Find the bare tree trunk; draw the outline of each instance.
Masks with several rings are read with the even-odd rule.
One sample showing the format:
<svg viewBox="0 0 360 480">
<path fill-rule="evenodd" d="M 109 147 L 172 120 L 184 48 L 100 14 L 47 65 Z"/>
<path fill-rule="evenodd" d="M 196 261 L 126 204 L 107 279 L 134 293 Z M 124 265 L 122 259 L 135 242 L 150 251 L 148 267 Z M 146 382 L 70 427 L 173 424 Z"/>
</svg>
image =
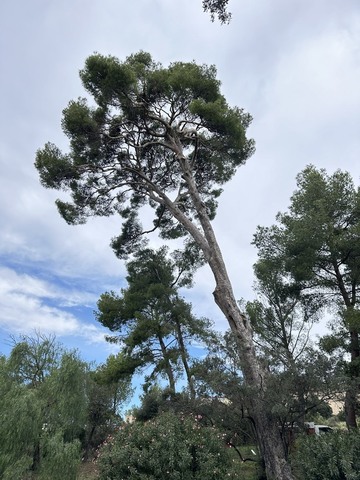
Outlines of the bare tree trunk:
<svg viewBox="0 0 360 480">
<path fill-rule="evenodd" d="M 169 382 L 169 388 L 172 396 L 175 395 L 175 380 L 173 372 L 167 353 L 165 344 L 161 335 L 158 335 L 158 338 L 160 345 L 165 364 L 165 369 Z"/>
<path fill-rule="evenodd" d="M 350 369 L 349 379 L 345 397 L 345 416 L 346 424 L 348 429 L 357 429 L 357 415 L 356 411 L 358 387 L 359 381 L 359 374 L 357 365 L 360 355 L 359 340 L 359 336 L 358 332 L 354 331 L 350 331 L 350 345 L 351 355 L 350 366 L 352 362 L 355 367 Z"/>
<path fill-rule="evenodd" d="M 266 388 L 266 372 L 256 356 L 253 342 L 251 328 L 243 314 L 239 310 L 233 297 L 232 292 L 223 285 L 221 289 L 217 288 L 214 293 L 215 300 L 219 307 L 227 318 L 231 328 L 236 337 L 239 348 L 242 368 L 246 384 L 250 387 L 252 414 L 255 423 L 256 433 L 261 453 L 264 460 L 266 472 L 268 480 L 294 480 L 290 466 L 286 460 L 286 454 L 279 427 L 269 413 L 269 407 L 265 398 Z"/>
<path fill-rule="evenodd" d="M 195 398 L 195 391 L 193 383 L 191 376 L 190 369 L 188 363 L 186 354 L 186 350 L 180 324 L 178 320 L 176 320 L 175 323 L 176 324 L 177 338 L 180 350 L 180 353 L 182 361 L 185 371 L 186 375 L 191 398 Z"/>
<path fill-rule="evenodd" d="M 356 429 L 357 427 L 356 414 L 356 393 L 354 392 L 354 388 L 348 387 L 345 396 L 345 418 L 346 424 L 348 429 Z"/>
<path fill-rule="evenodd" d="M 359 374 L 355 366 L 354 373 L 349 374 L 349 384 L 347 387 L 345 398 L 345 403 L 344 407 L 346 424 L 348 429 L 357 429 L 356 411 L 357 395 L 358 390 Z M 339 290 L 342 297 L 348 313 L 352 311 L 356 302 L 356 293 L 355 282 L 352 286 L 352 295 L 350 296 L 345 286 L 343 275 L 340 271 L 338 264 L 334 261 L 333 264 Z M 350 343 L 351 362 L 357 363 L 360 355 L 359 333 L 355 330 L 349 329 Z"/>
<path fill-rule="evenodd" d="M 351 369 L 352 373 L 350 377 L 350 384 L 346 392 L 345 401 L 345 414 L 346 422 L 348 429 L 357 429 L 356 411 L 357 399 L 359 380 L 359 373 L 357 365 L 360 356 L 359 335 L 357 331 L 350 331 L 350 340 L 351 358 L 351 362 L 354 366 L 354 369 Z"/>
</svg>

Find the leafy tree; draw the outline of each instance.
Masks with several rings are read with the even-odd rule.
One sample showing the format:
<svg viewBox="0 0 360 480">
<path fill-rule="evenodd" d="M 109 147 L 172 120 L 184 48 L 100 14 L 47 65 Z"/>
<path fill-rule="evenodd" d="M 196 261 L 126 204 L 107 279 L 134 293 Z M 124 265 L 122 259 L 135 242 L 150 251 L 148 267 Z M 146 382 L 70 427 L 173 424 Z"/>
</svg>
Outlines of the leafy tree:
<svg viewBox="0 0 360 480">
<path fill-rule="evenodd" d="M 69 224 L 83 223 L 91 215 L 105 216 L 117 213 L 124 217 L 123 232 L 113 243 L 119 256 L 125 256 L 138 248 L 144 233 L 138 217 L 139 210 L 148 204 L 154 211 L 154 228 L 164 238 L 186 237 L 189 251 L 196 252 L 192 257 L 202 259 L 211 267 L 216 284 L 214 294 L 215 301 L 227 319 L 237 339 L 245 380 L 253 390 L 254 403 L 253 407 L 259 442 L 269 475 L 280 480 L 293 478 L 284 458 L 284 454 L 277 427 L 268 413 L 262 400 L 267 373 L 256 356 L 251 326 L 237 304 L 216 237 L 211 224 L 216 212 L 217 201 L 223 184 L 230 180 L 238 169 L 254 151 L 253 141 L 246 139 L 246 130 L 252 118 L 240 108 L 230 108 L 221 94 L 215 68 L 188 63 L 176 62 L 165 68 L 154 62 L 148 53 L 141 52 L 127 58 L 124 62 L 97 54 L 90 56 L 80 74 L 84 87 L 97 103 L 97 107 L 90 107 L 85 99 L 70 102 L 64 113 L 62 126 L 70 141 L 70 152 L 64 154 L 51 142 L 37 152 L 35 165 L 39 171 L 42 184 L 46 187 L 67 190 L 71 193 L 72 202 L 57 201 L 58 210 Z"/>
<path fill-rule="evenodd" d="M 335 362 L 315 349 L 307 348 L 298 359 L 289 362 L 285 362 L 279 367 L 278 355 L 271 349 L 269 344 L 264 344 L 269 350 L 270 359 L 275 358 L 274 363 L 269 362 L 268 356 L 264 356 L 264 360 L 273 374 L 268 378 L 265 400 L 267 404 L 267 409 L 277 421 L 287 458 L 293 445 L 294 431 L 298 431 L 303 420 L 312 420 L 314 416 L 328 407 L 327 401 L 340 391 L 343 384 L 339 381 Z M 244 382 L 240 367 L 240 361 L 233 335 L 227 331 L 223 338 L 219 337 L 218 342 L 210 347 L 208 355 L 203 359 L 194 362 L 193 369 L 196 388 L 200 401 L 198 405 L 193 405 L 193 411 L 209 419 L 212 423 L 225 432 L 229 441 L 237 447 L 240 452 L 244 444 L 256 442 L 256 431 L 254 427 L 251 393 Z M 275 341 L 274 349 L 278 348 Z M 207 400 L 201 403 L 201 399 Z"/>
<path fill-rule="evenodd" d="M 148 389 L 140 398 L 141 402 L 140 407 L 134 408 L 132 412 L 136 420 L 144 422 L 154 418 L 160 414 L 160 410 L 164 400 L 168 398 L 168 393 L 165 389 L 161 389 L 159 385 L 155 384 Z M 171 397 L 174 398 L 174 396 Z"/>
<path fill-rule="evenodd" d="M 214 21 L 216 15 L 222 24 L 230 22 L 231 17 L 231 13 L 227 11 L 228 0 L 203 0 L 203 8 L 205 12 L 209 12 L 211 16 L 211 20 Z"/>
<path fill-rule="evenodd" d="M 356 427 L 356 401 L 360 372 L 360 345 L 359 341 L 360 319 L 358 304 L 358 297 L 360 277 L 360 251 L 359 247 L 360 229 L 360 192 L 355 187 L 349 173 L 338 171 L 329 176 L 323 169 L 317 169 L 313 166 L 309 166 L 297 176 L 297 189 L 291 198 L 291 204 L 288 212 L 277 216 L 278 224 L 269 228 L 259 227 L 254 242 L 259 246 L 261 255 L 269 251 L 280 243 L 284 246 L 286 255 L 286 268 L 300 288 L 317 295 L 321 294 L 324 301 L 333 306 L 338 311 L 337 322 L 332 324 L 333 334 L 324 339 L 323 345 L 330 352 L 342 346 L 350 353 L 351 359 L 345 369 L 349 378 L 345 402 L 346 420 L 348 427 Z"/>
<path fill-rule="evenodd" d="M 186 345 L 189 340 L 202 340 L 210 336 L 208 320 L 195 318 L 191 311 L 191 305 L 187 304 L 179 295 L 179 286 L 186 285 L 190 282 L 190 272 L 181 270 L 183 263 L 179 267 L 176 262 L 167 257 L 167 248 L 161 248 L 156 251 L 149 249 L 140 250 L 131 262 L 127 263 L 128 274 L 127 276 L 128 288 L 123 289 L 120 296 L 112 292 L 103 294 L 98 303 L 97 319 L 112 331 L 117 333 L 117 337 L 111 337 L 112 342 L 119 340 L 124 347 L 122 359 L 122 369 L 134 370 L 149 365 L 155 367 L 146 380 L 151 381 L 159 373 L 165 373 L 168 379 L 170 392 L 175 395 L 176 373 L 180 369 L 179 362 L 183 365 L 191 394 L 194 395 L 189 362 L 189 356 Z"/>
<path fill-rule="evenodd" d="M 270 367 L 282 370 L 294 368 L 298 360 L 305 355 L 310 343 L 310 333 L 314 323 L 318 321 L 323 305 L 322 298 L 314 292 L 309 292 L 286 273 L 286 256 L 283 246 L 279 240 L 276 250 L 269 251 L 262 248 L 261 238 L 257 237 L 255 242 L 259 248 L 259 258 L 254 267 L 256 279 L 255 290 L 258 295 L 258 299 L 252 302 L 247 302 L 246 309 L 253 326 L 257 341 L 264 359 Z"/>
<path fill-rule="evenodd" d="M 58 366 L 61 358 L 62 351 L 54 336 L 47 336 L 37 333 L 33 336 L 23 335 L 18 338 L 12 337 L 13 348 L 12 348 L 9 360 L 9 366 L 11 371 L 11 375 L 19 382 L 35 387 L 43 382 L 50 373 L 53 368 Z"/>
<path fill-rule="evenodd" d="M 54 432 L 61 431 L 63 435 L 64 440 L 70 442 L 80 437 L 82 433 L 87 420 L 86 415 L 88 400 L 86 390 L 88 368 L 86 363 L 82 362 L 79 358 L 76 352 L 65 352 L 62 354 L 59 367 L 53 370 L 51 374 L 46 380 L 43 385 L 43 396 L 46 400 L 46 404 L 44 414 L 44 419 L 47 432 Z"/>
<path fill-rule="evenodd" d="M 61 430 L 52 435 L 44 438 L 42 446 L 43 452 L 43 456 L 38 474 L 39 480 L 62 480 L 65 478 L 69 480 L 77 480 L 78 478 L 77 472 L 79 467 L 80 449 L 80 442 L 77 438 L 70 442 L 65 442 Z"/>
<path fill-rule="evenodd" d="M 145 423 L 136 422 L 132 424 L 127 424 L 122 427 L 101 452 L 99 461 L 100 471 L 100 479 L 107 480 L 122 478 L 150 480 L 176 480 L 180 478 L 187 478 L 216 480 L 224 478 L 235 479 L 240 478 L 234 467 L 233 459 L 230 450 L 226 448 L 221 435 L 216 429 L 201 426 L 194 417 L 188 416 L 181 418 L 169 412 Z"/>
<path fill-rule="evenodd" d="M 91 372 L 91 378 L 97 385 L 105 387 L 108 391 L 109 398 L 111 405 L 111 410 L 114 415 L 118 414 L 122 404 L 132 395 L 133 391 L 131 387 L 131 376 L 127 374 L 123 374 L 122 371 L 124 358 L 122 353 L 115 355 L 110 355 L 104 364 L 98 366 L 95 371 Z"/>
<path fill-rule="evenodd" d="M 21 478 L 31 471 L 37 472 L 41 478 L 63 479 L 64 468 L 60 469 L 61 462 L 67 463 L 66 478 L 75 479 L 77 467 L 80 460 L 80 444 L 79 437 L 84 427 L 87 398 L 85 389 L 86 367 L 74 353 L 62 351 L 54 338 L 38 335 L 34 338 L 23 337 L 16 341 L 8 359 L 2 358 L 0 364 L 0 384 L 1 388 L 0 407 L 2 414 L 0 425 L 0 478 Z M 57 474 L 53 473 L 57 468 Z"/>
<path fill-rule="evenodd" d="M 343 432 L 339 431 L 323 435 L 321 437 L 309 436 L 299 439 L 296 449 L 293 456 L 293 462 L 299 474 L 299 478 L 306 480 L 336 480 L 349 479 L 360 480 L 360 437 L 358 432 Z"/>
<path fill-rule="evenodd" d="M 286 248 L 280 236 L 277 237 L 276 249 L 267 249 L 263 236 L 259 235 L 254 238 L 259 250 L 259 258 L 254 267 L 257 282 L 255 286 L 258 299 L 246 304 L 246 310 L 253 326 L 261 356 L 273 373 L 272 382 L 274 394 L 267 397 L 279 419 L 279 425 L 283 425 L 285 430 L 295 422 L 297 425 L 304 422 L 308 413 L 318 409 L 323 402 L 329 399 L 330 391 L 335 382 L 328 379 L 335 374 L 331 363 L 327 362 L 323 355 L 313 349 L 310 340 L 311 327 L 318 319 L 324 303 L 320 295 L 310 292 L 286 272 Z M 287 432 L 283 431 L 283 438 L 287 441 Z"/>
<path fill-rule="evenodd" d="M 119 374 L 118 367 L 119 359 L 111 355 L 105 364 L 91 371 L 86 363 L 82 362 L 75 352 L 64 350 L 54 337 L 37 334 L 33 337 L 22 335 L 19 339 L 13 338 L 13 347 L 8 358 L 0 356 L 0 407 L 2 414 L 2 421 L 0 425 L 0 478 L 22 478 L 31 471 L 36 473 L 38 479 L 75 479 L 82 452 L 86 458 L 91 449 L 98 447 L 119 423 L 119 405 L 127 399 L 132 392 L 130 377 Z"/>
<path fill-rule="evenodd" d="M 193 370 L 194 380 L 198 397 L 205 398 L 217 397 L 230 399 L 234 390 L 238 391 L 243 383 L 243 375 L 241 369 L 241 362 L 235 338 L 231 331 L 227 331 L 224 335 L 218 334 L 216 339 L 212 339 L 211 343 L 207 344 L 208 353 L 205 358 L 194 361 Z"/>
<path fill-rule="evenodd" d="M 294 445 L 295 436 L 302 430 L 305 421 L 312 421 L 324 412 L 330 412 L 328 403 L 339 391 L 341 383 L 338 378 L 334 360 L 328 358 L 316 349 L 309 349 L 293 367 L 273 374 L 267 390 L 267 400 L 272 413 L 277 419 L 287 454 L 290 454 Z"/>
<path fill-rule="evenodd" d="M 191 405 L 192 411 L 201 417 L 205 423 L 215 426 L 224 432 L 226 442 L 236 448 L 240 458 L 244 459 L 240 452 L 243 445 L 248 444 L 254 445 L 257 440 L 251 408 L 252 403 L 251 393 L 245 385 L 241 369 L 241 364 L 234 335 L 229 331 L 223 335 L 219 335 L 217 341 L 208 346 L 208 353 L 206 357 L 195 361 L 192 369 L 197 393 L 197 401 Z"/>
<path fill-rule="evenodd" d="M 89 372 L 86 389 L 88 398 L 85 433 L 83 442 L 84 454 L 85 458 L 89 457 L 91 451 L 96 450 L 117 427 L 121 421 L 120 409 L 132 394 L 133 390 L 131 387 L 131 375 L 122 373 L 122 354 L 110 355 L 107 359 L 105 364 L 99 365 L 96 369 Z"/>
<path fill-rule="evenodd" d="M 20 385 L 11 380 L 9 375 L 7 361 L 2 361 L 0 381 L 1 388 L 0 405 L 2 415 L 0 425 L 0 478 L 21 478 L 23 474 L 37 467 L 39 444 L 42 431 L 42 417 L 41 412 L 42 403 L 38 397 L 37 392 L 28 388 L 24 385 Z"/>
</svg>

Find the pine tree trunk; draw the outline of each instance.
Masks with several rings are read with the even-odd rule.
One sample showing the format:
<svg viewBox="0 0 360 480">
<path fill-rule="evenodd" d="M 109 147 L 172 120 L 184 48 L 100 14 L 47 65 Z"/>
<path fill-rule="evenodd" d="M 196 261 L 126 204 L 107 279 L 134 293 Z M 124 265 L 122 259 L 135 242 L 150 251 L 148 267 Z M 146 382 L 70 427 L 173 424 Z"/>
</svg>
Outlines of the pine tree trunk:
<svg viewBox="0 0 360 480">
<path fill-rule="evenodd" d="M 186 354 L 186 350 L 182 333 L 181 328 L 181 327 L 178 321 L 176 319 L 176 322 L 177 338 L 180 350 L 180 353 L 182 361 L 185 371 L 186 375 L 191 398 L 195 398 L 195 391 L 193 383 L 191 376 L 190 369 L 188 363 Z"/>
<path fill-rule="evenodd" d="M 251 328 L 246 319 L 241 313 L 238 308 L 230 290 L 227 295 L 224 295 L 225 289 L 224 284 L 221 289 L 217 288 L 214 293 L 215 300 L 218 305 L 228 320 L 232 330 L 236 337 L 239 348 L 241 361 L 242 370 L 246 384 L 250 387 L 250 391 L 252 395 L 251 404 L 256 433 L 260 449 L 265 465 L 266 474 L 268 480 L 294 480 L 290 466 L 286 460 L 286 454 L 279 427 L 276 422 L 269 414 L 269 405 L 267 405 L 265 397 L 266 387 L 266 373 L 255 353 L 254 345 L 252 339 L 252 335 Z"/>
<path fill-rule="evenodd" d="M 353 369 L 350 366 L 349 384 L 346 391 L 344 408 L 345 412 L 345 419 L 348 430 L 357 428 L 356 413 L 357 394 L 358 390 L 359 378 L 358 366 Z M 352 286 L 352 292 L 351 296 L 347 289 L 346 290 L 344 279 L 338 264 L 334 260 L 333 266 L 336 277 L 337 285 L 346 307 L 347 313 L 351 313 L 356 303 L 356 293 L 355 282 Z M 360 356 L 360 352 L 359 333 L 355 330 L 349 329 L 350 345 L 351 362 L 356 365 Z"/>
<path fill-rule="evenodd" d="M 286 455 L 280 432 L 279 426 L 271 416 L 265 399 L 266 385 L 266 373 L 256 354 L 253 339 L 251 326 L 246 318 L 241 312 L 237 304 L 223 258 L 207 212 L 206 206 L 201 199 L 192 170 L 187 160 L 182 154 L 181 148 L 179 146 L 178 159 L 183 173 L 182 177 L 187 185 L 189 193 L 199 221 L 202 227 L 202 231 L 193 224 L 169 198 L 163 196 L 164 203 L 174 216 L 192 236 L 197 245 L 201 248 L 214 276 L 216 286 L 214 293 L 214 300 L 227 319 L 231 329 L 237 340 L 240 355 L 241 367 L 246 384 L 253 393 L 253 416 L 259 444 L 264 461 L 268 480 L 294 480 L 290 466 L 286 460 Z"/>
<path fill-rule="evenodd" d="M 345 417 L 346 425 L 349 430 L 358 428 L 357 427 L 356 414 L 356 395 L 353 388 L 349 387 L 346 392 L 345 397 Z"/>
<path fill-rule="evenodd" d="M 357 366 L 360 354 L 359 341 L 359 336 L 358 332 L 354 331 L 350 331 L 350 347 L 351 353 L 350 370 L 351 372 L 349 380 L 349 385 L 346 392 L 345 399 L 345 416 L 346 424 L 348 429 L 357 429 L 357 415 L 356 411 L 359 377 L 358 366 Z M 355 366 L 351 369 L 351 363 Z M 352 306 L 349 308 L 353 308 Z"/>
<path fill-rule="evenodd" d="M 267 480 L 294 480 L 290 466 L 287 461 L 284 445 L 281 436 L 279 426 L 276 421 L 269 413 L 269 406 L 265 400 L 267 373 L 256 354 L 251 325 L 238 307 L 221 253 L 211 225 L 205 213 L 203 218 L 200 214 L 200 219 L 210 248 L 207 260 L 215 278 L 216 286 L 214 293 L 215 302 L 228 320 L 230 327 L 236 338 L 240 354 L 241 366 L 245 381 L 253 395 L 252 410 L 258 440 L 262 456 L 264 460 Z"/>
<path fill-rule="evenodd" d="M 175 380 L 173 372 L 167 353 L 165 344 L 161 335 L 158 335 L 158 338 L 163 357 L 164 358 L 166 375 L 167 375 L 169 382 L 169 387 L 171 394 L 171 395 L 175 395 Z"/>
<path fill-rule="evenodd" d="M 214 294 L 215 301 L 229 322 L 230 327 L 236 338 L 240 354 L 241 366 L 245 381 L 252 395 L 252 410 L 259 446 L 264 460 L 267 480 L 294 480 L 290 466 L 286 459 L 286 454 L 279 427 L 275 419 L 269 413 L 270 408 L 265 397 L 267 384 L 267 373 L 256 354 L 251 325 L 247 319 L 241 312 L 236 302 L 223 260 L 215 238 L 213 236 L 211 255 L 208 260 L 211 269 L 214 275 L 216 283 Z"/>
</svg>

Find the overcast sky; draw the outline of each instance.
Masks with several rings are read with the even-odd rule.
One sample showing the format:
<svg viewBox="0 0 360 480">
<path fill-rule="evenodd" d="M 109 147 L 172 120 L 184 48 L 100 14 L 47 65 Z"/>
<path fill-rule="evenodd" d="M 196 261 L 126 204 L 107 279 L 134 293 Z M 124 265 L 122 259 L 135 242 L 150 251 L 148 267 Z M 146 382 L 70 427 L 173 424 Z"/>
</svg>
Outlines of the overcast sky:
<svg viewBox="0 0 360 480">
<path fill-rule="evenodd" d="M 78 348 L 87 360 L 103 361 L 111 350 L 104 340 L 104 331 L 92 316 L 100 293 L 124 286 L 124 266 L 114 255 L 109 246 L 110 239 L 120 231 L 120 218 L 90 219 L 85 226 L 68 226 L 58 215 L 54 202 L 61 193 L 45 190 L 40 184 L 34 164 L 36 150 L 49 140 L 66 151 L 68 142 L 61 130 L 61 112 L 70 100 L 85 95 L 78 74 L 87 56 L 95 52 L 117 56 L 122 60 L 140 50 L 149 51 L 155 60 L 167 65 L 174 61 L 193 61 L 216 65 L 222 90 L 230 105 L 245 108 L 254 118 L 249 134 L 256 140 L 256 153 L 225 188 L 214 225 L 229 269 L 237 298 L 253 299 L 253 265 L 257 255 L 250 242 L 257 226 L 274 224 L 276 212 L 286 210 L 295 185 L 295 176 L 309 163 L 325 168 L 330 173 L 339 168 L 349 171 L 358 186 L 360 173 L 360 0 L 230 0 L 229 8 L 233 15 L 230 25 L 211 23 L 209 16 L 202 12 L 201 0 L 1 0 L 0 5 L 0 88 L 1 104 L 0 163 L 0 352 L 7 352 L 9 334 L 53 333 L 66 345 Z M 198 274 L 195 288 L 185 294 L 198 314 L 212 318 L 219 329 L 225 330 L 228 326 L 212 301 L 213 279 L 205 267 Z"/>
</svg>

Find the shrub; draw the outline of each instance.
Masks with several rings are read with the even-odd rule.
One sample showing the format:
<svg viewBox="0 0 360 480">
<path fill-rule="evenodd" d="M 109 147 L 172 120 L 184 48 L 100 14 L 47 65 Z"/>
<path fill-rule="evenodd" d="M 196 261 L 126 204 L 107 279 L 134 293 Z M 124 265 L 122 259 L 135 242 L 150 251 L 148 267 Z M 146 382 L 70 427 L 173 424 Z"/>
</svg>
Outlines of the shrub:
<svg viewBox="0 0 360 480">
<path fill-rule="evenodd" d="M 306 480 L 360 480 L 360 434 L 357 432 L 347 432 L 335 432 L 320 436 L 309 436 L 300 438 L 298 442 L 296 450 L 293 456 L 293 462 L 294 467 L 299 473 L 299 478 Z"/>
<path fill-rule="evenodd" d="M 64 442 L 63 438 L 60 432 L 48 438 L 44 443 L 43 448 L 43 458 L 40 466 L 39 479 L 42 480 L 76 480 L 78 471 L 80 464 L 80 443 L 77 439 L 71 442 Z"/>
<path fill-rule="evenodd" d="M 192 415 L 182 418 L 168 411 L 145 423 L 136 422 L 124 425 L 101 451 L 99 458 L 100 480 L 183 480 L 192 479 L 221 480 L 225 478 L 232 480 L 241 479 L 236 470 L 236 464 L 233 460 L 232 451 L 226 447 L 221 434 L 214 428 L 201 426 Z"/>
<path fill-rule="evenodd" d="M 24 455 L 15 461 L 9 462 L 5 469 L 4 467 L 3 473 L 1 477 L 2 480 L 9 480 L 20 479 L 25 480 L 30 478 L 30 469 L 33 461 L 31 457 Z"/>
</svg>

